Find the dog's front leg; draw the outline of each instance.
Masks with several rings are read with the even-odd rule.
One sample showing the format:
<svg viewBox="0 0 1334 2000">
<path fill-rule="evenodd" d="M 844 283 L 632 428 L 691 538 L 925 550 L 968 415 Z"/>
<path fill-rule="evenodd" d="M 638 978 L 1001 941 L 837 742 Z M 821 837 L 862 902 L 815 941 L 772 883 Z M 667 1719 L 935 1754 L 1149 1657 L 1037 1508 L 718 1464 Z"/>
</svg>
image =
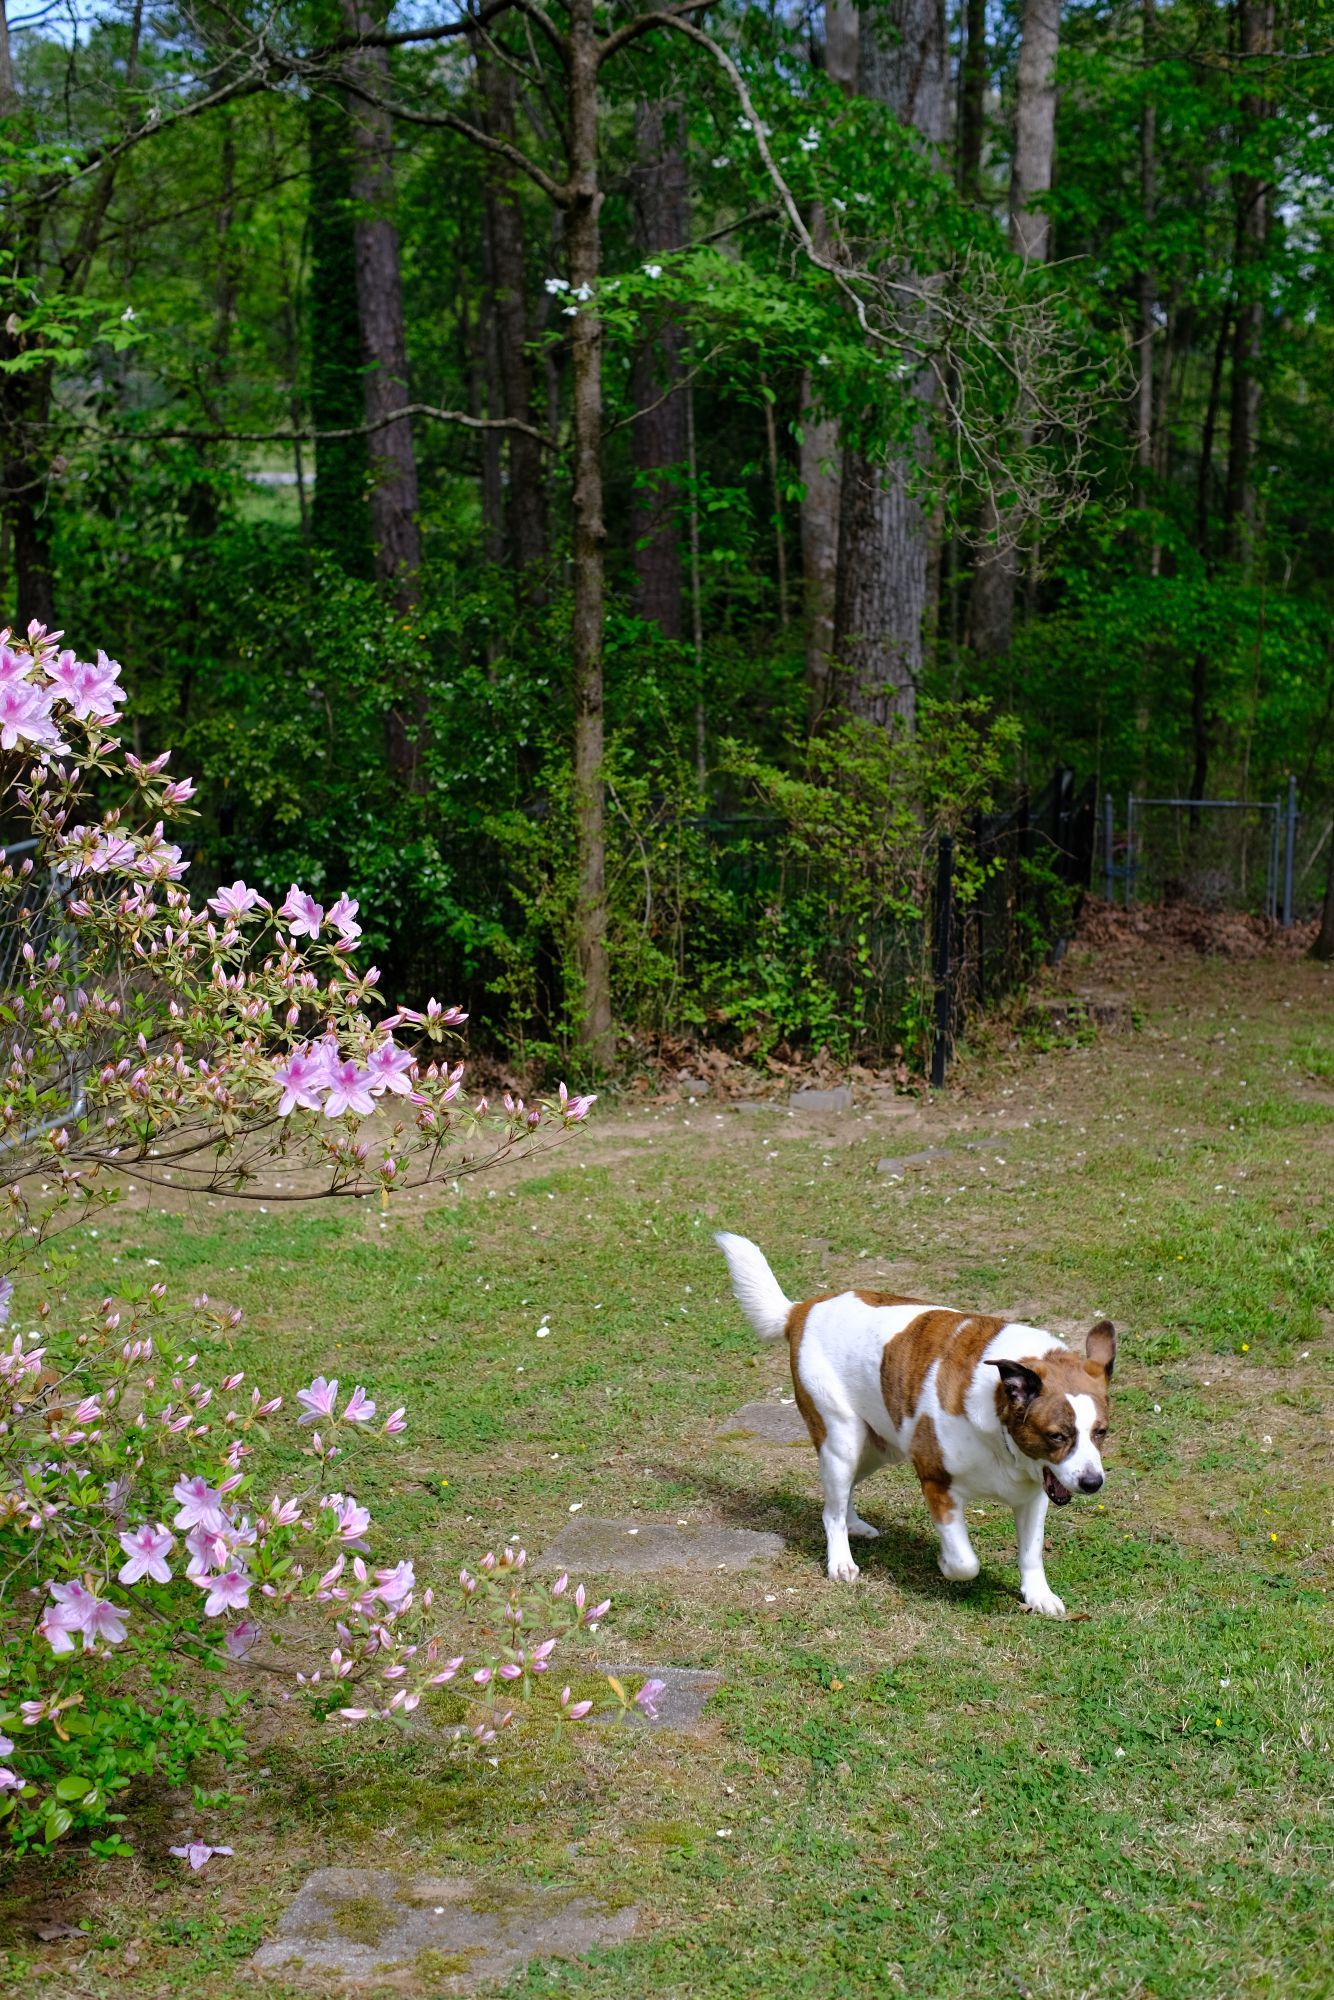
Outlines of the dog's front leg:
<svg viewBox="0 0 1334 2000">
<path fill-rule="evenodd" d="M 1043 1556 L 1045 1523 L 1048 1507 L 1046 1492 L 1039 1487 L 1034 1497 L 1014 1507 L 1022 1597 L 1027 1608 L 1041 1615 L 1060 1618 L 1065 1616 L 1065 1604 L 1051 1591 L 1046 1578 Z"/>
</svg>

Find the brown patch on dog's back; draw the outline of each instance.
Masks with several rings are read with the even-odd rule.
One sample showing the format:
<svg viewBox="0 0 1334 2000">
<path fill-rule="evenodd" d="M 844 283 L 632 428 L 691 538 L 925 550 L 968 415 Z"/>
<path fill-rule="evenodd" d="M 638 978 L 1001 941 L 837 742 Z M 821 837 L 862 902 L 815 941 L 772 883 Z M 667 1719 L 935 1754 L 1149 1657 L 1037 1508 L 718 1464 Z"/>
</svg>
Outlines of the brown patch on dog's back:
<svg viewBox="0 0 1334 2000">
<path fill-rule="evenodd" d="M 874 1308 L 889 1306 L 924 1303 L 917 1299 L 867 1290 L 857 1289 L 853 1293 L 860 1301 Z"/>
<path fill-rule="evenodd" d="M 882 1394 L 893 1423 L 898 1427 L 917 1408 L 927 1374 L 935 1361 L 940 1363 L 937 1386 L 943 1407 L 954 1415 L 963 1412 L 965 1394 L 983 1350 L 1006 1322 L 991 1316 L 969 1315 L 950 1309 L 935 1308 L 924 1311 L 884 1344 L 880 1373 Z M 908 1304 L 914 1301 L 901 1300 L 894 1303 Z"/>
<path fill-rule="evenodd" d="M 972 1315 L 958 1319 L 941 1358 L 936 1387 L 942 1409 L 953 1415 L 963 1415 L 967 1393 L 985 1349 L 1007 1322 L 994 1316 Z"/>
<path fill-rule="evenodd" d="M 913 1433 L 911 1452 L 912 1462 L 920 1480 L 925 1501 L 934 1520 L 941 1524 L 953 1516 L 955 1505 L 951 1492 L 951 1483 L 933 1419 L 927 1414 L 918 1420 Z"/>
<path fill-rule="evenodd" d="M 797 1406 L 817 1450 L 824 1444 L 827 1428 L 819 1411 L 802 1382 L 799 1371 L 799 1354 L 808 1316 L 814 1305 L 837 1294 L 823 1294 L 793 1305 L 787 1317 L 786 1334 L 789 1347 L 792 1379 Z"/>
<path fill-rule="evenodd" d="M 897 1429 L 917 1407 L 927 1373 L 941 1351 L 950 1327 L 957 1315 L 943 1310 L 929 1310 L 920 1314 L 884 1343 L 880 1367 L 881 1394 L 892 1422 Z"/>
</svg>

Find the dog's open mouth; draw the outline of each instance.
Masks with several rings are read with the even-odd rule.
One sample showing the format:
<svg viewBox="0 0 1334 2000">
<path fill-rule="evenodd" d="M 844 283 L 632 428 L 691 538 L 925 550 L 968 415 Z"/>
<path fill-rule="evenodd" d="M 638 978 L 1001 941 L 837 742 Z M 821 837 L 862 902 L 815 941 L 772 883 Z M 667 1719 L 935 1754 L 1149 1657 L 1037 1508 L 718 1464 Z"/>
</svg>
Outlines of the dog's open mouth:
<svg viewBox="0 0 1334 2000">
<path fill-rule="evenodd" d="M 1072 1497 L 1071 1492 L 1061 1482 L 1049 1466 L 1043 1466 L 1043 1484 L 1048 1497 L 1054 1505 L 1061 1506 L 1068 1504 Z"/>
</svg>

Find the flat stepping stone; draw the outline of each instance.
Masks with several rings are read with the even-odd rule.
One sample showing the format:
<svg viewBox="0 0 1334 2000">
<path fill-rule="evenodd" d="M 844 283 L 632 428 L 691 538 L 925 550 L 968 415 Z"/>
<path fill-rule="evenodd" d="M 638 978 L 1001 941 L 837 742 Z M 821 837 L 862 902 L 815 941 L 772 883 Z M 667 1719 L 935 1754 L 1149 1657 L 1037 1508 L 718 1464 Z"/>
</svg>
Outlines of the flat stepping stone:
<svg viewBox="0 0 1334 2000">
<path fill-rule="evenodd" d="M 614 1674 L 629 1689 L 632 1683 L 638 1687 L 648 1678 L 660 1679 L 666 1685 L 655 1701 L 656 1716 L 650 1717 L 636 1705 L 622 1717 L 613 1712 L 600 1716 L 596 1714 L 589 1720 L 600 1726 L 629 1726 L 680 1731 L 694 1729 L 700 1725 L 705 1703 L 722 1683 L 722 1675 L 714 1671 L 666 1666 L 601 1666 L 598 1671 L 604 1674 Z"/>
<path fill-rule="evenodd" d="M 777 1444 L 810 1444 L 810 1435 L 795 1402 L 756 1401 L 748 1403 L 720 1423 L 719 1435 L 723 1437 L 743 1436 L 757 1438 Z"/>
<path fill-rule="evenodd" d="M 740 1568 L 753 1560 L 778 1557 L 786 1546 L 784 1538 L 776 1533 L 700 1525 L 685 1526 L 649 1521 L 608 1520 L 584 1517 L 570 1523 L 538 1560 L 541 1570 L 565 1569 L 575 1574 L 638 1574 L 670 1570 L 703 1571 Z"/>
<path fill-rule="evenodd" d="M 907 1169 L 952 1157 L 964 1151 L 983 1150 L 1000 1141 L 979 1140 L 964 1142 L 961 1146 L 930 1148 L 906 1156 L 881 1158 L 877 1164 L 877 1171 L 883 1175 L 902 1176 Z"/>
<path fill-rule="evenodd" d="M 275 1937 L 259 1949 L 252 1962 L 255 1970 L 354 1983 L 377 1982 L 404 1969 L 411 1970 L 413 1992 L 460 1993 L 481 1980 L 502 1979 L 537 1956 L 577 1957 L 595 1945 L 627 1939 L 634 1929 L 638 1912 L 632 1907 L 608 1910 L 589 1898 L 507 1883 L 503 1890 L 479 1876 L 416 1877 L 375 1869 L 325 1868 L 310 1875 L 281 1919 Z"/>
<path fill-rule="evenodd" d="M 853 1107 L 853 1093 L 850 1085 L 841 1085 L 831 1088 L 805 1088 L 793 1090 L 789 1098 L 789 1105 L 792 1110 L 810 1113 L 826 1113 L 843 1114 L 851 1111 Z"/>
</svg>

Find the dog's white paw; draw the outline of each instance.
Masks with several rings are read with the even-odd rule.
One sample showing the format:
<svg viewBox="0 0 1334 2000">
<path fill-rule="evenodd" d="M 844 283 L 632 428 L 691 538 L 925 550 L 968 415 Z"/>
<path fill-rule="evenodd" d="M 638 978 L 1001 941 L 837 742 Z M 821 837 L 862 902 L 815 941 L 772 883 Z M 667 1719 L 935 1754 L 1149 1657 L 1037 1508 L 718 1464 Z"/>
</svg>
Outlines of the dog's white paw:
<svg viewBox="0 0 1334 2000">
<path fill-rule="evenodd" d="M 831 1580 L 850 1583 L 856 1581 L 860 1574 L 859 1566 L 850 1557 L 844 1561 L 830 1562 L 828 1568 L 828 1575 Z"/>
<path fill-rule="evenodd" d="M 943 1555 L 939 1558 L 939 1566 L 941 1573 L 947 1580 L 963 1582 L 974 1580 L 979 1573 L 980 1563 L 976 1553 L 970 1550 L 967 1556 L 948 1559 Z"/>
<path fill-rule="evenodd" d="M 1063 1601 L 1044 1586 L 1025 1588 L 1023 1595 L 1025 1608 L 1039 1615 L 1062 1619 L 1067 1615 Z"/>
<path fill-rule="evenodd" d="M 847 1531 L 849 1535 L 869 1539 L 877 1539 L 881 1533 L 879 1529 L 859 1517 L 849 1518 Z"/>
</svg>

